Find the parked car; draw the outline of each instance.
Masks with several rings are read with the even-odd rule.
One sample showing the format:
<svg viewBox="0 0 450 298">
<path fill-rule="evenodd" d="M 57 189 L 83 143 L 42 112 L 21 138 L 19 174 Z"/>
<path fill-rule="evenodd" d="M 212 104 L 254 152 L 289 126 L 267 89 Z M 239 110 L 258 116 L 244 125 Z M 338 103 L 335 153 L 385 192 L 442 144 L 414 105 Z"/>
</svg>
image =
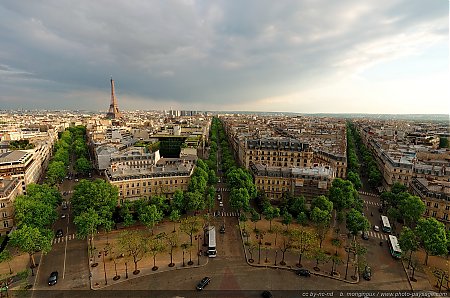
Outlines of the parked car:
<svg viewBox="0 0 450 298">
<path fill-rule="evenodd" d="M 65 219 L 66 218 L 66 214 L 61 214 L 61 219 Z"/>
<path fill-rule="evenodd" d="M 369 239 L 369 236 L 368 231 L 364 231 L 362 234 L 362 239 L 367 240 Z"/>
<path fill-rule="evenodd" d="M 64 201 L 62 203 L 62 210 L 66 210 L 68 207 L 67 203 L 68 202 Z"/>
<path fill-rule="evenodd" d="M 373 228 L 373 229 L 375 232 L 379 232 L 380 230 L 379 226 L 378 225 L 374 225 Z"/>
<path fill-rule="evenodd" d="M 209 283 L 211 279 L 209 277 L 205 277 L 197 284 L 196 289 L 199 290 L 199 291 L 204 289 Z"/>
<path fill-rule="evenodd" d="M 223 202 L 221 200 L 219 204 L 220 207 L 224 207 Z"/>
<path fill-rule="evenodd" d="M 363 272 L 363 278 L 366 280 L 371 280 L 371 267 L 367 266 L 366 266 Z"/>
<path fill-rule="evenodd" d="M 220 228 L 220 233 L 224 234 L 225 232 L 225 226 L 222 225 Z"/>
<path fill-rule="evenodd" d="M 308 269 L 300 268 L 302 269 L 298 269 L 296 272 L 297 275 L 306 277 L 310 277 L 311 273 Z"/>
<path fill-rule="evenodd" d="M 273 296 L 271 292 L 266 290 L 267 291 L 263 291 L 261 295 L 263 298 L 272 298 Z"/>
<path fill-rule="evenodd" d="M 58 273 L 59 272 L 55 271 L 51 273 L 48 280 L 48 285 L 51 286 L 55 285 L 57 282 L 58 277 Z"/>
<path fill-rule="evenodd" d="M 63 230 L 62 229 L 58 229 L 56 232 L 56 237 L 61 238 L 59 237 L 63 237 Z"/>
</svg>

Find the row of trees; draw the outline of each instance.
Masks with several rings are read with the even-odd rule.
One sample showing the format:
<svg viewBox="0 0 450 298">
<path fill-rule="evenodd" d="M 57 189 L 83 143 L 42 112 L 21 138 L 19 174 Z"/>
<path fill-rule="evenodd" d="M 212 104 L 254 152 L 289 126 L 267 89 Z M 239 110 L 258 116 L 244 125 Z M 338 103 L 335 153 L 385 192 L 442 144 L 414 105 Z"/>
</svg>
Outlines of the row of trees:
<svg viewBox="0 0 450 298">
<path fill-rule="evenodd" d="M 50 252 L 53 236 L 53 232 L 50 228 L 57 218 L 57 214 L 55 210 L 56 206 L 63 200 L 57 188 L 44 184 L 42 185 L 34 184 L 27 185 L 27 194 L 18 196 L 14 201 L 16 230 L 10 234 L 10 243 L 23 252 L 29 253 L 31 264 L 34 268 L 36 265 L 34 258 L 35 253 L 41 251 L 44 253 Z"/>
<path fill-rule="evenodd" d="M 424 203 L 418 196 L 414 196 L 408 193 L 406 186 L 397 182 L 396 181 L 389 192 L 383 192 L 380 197 L 382 204 L 383 208 L 387 211 L 388 217 L 396 221 L 401 221 L 410 228 L 413 228 L 417 223 L 424 213 L 426 208 Z"/>
<path fill-rule="evenodd" d="M 124 255 L 132 260 L 134 264 L 134 274 L 139 274 L 138 263 L 140 261 L 146 256 L 150 255 L 153 259 L 153 270 L 157 270 L 156 261 L 156 256 L 164 252 L 168 252 L 170 256 L 170 267 L 174 266 L 173 257 L 174 252 L 178 249 L 183 249 L 183 265 L 185 265 L 184 254 L 185 252 L 189 252 L 190 259 L 188 264 L 192 265 L 193 238 L 201 231 L 202 226 L 202 222 L 201 218 L 192 216 L 193 217 L 187 217 L 181 220 L 179 231 L 174 231 L 168 234 L 164 233 L 149 236 L 147 232 L 143 230 L 124 231 L 119 237 L 118 242 L 118 246 L 114 254 L 110 257 L 117 259 L 119 255 Z M 189 242 L 181 242 L 181 232 L 189 236 Z"/>
<path fill-rule="evenodd" d="M 399 244 L 404 254 L 408 255 L 409 263 L 408 267 L 413 264 L 413 253 L 422 248 L 425 252 L 425 257 L 424 264 L 427 265 L 429 256 L 436 256 L 445 255 L 449 252 L 450 244 L 450 232 L 445 230 L 445 225 L 432 217 L 427 218 L 421 218 L 419 219 L 415 228 L 404 226 L 399 237 Z"/>
<path fill-rule="evenodd" d="M 68 129 L 71 131 L 73 138 L 72 147 L 71 145 L 72 152 L 76 158 L 74 168 L 76 172 L 86 176 L 86 175 L 90 173 L 92 169 L 92 165 L 89 159 L 89 154 L 88 147 L 86 143 L 86 126 L 75 126 Z"/>
<path fill-rule="evenodd" d="M 358 157 L 356 151 L 356 147 L 354 138 L 355 130 L 352 123 L 347 122 L 347 128 L 346 132 L 347 136 L 347 179 L 353 183 L 354 187 L 358 190 L 362 187 L 362 185 L 359 174 L 360 170 L 360 166 Z"/>
<path fill-rule="evenodd" d="M 70 130 L 66 130 L 60 134 L 60 138 L 55 144 L 53 157 L 48 166 L 47 173 L 47 182 L 51 185 L 55 185 L 63 179 L 67 174 L 67 167 L 69 166 L 70 160 L 69 148 L 71 148 L 72 142 L 72 134 Z"/>
<path fill-rule="evenodd" d="M 359 152 L 364 164 L 363 171 L 362 171 L 368 178 L 369 185 L 373 188 L 379 187 L 382 182 L 382 176 L 377 166 L 377 164 L 371 152 L 367 148 L 362 141 L 362 140 L 353 123 L 348 123 L 348 127 L 351 135 L 353 135 L 356 147 Z"/>
</svg>

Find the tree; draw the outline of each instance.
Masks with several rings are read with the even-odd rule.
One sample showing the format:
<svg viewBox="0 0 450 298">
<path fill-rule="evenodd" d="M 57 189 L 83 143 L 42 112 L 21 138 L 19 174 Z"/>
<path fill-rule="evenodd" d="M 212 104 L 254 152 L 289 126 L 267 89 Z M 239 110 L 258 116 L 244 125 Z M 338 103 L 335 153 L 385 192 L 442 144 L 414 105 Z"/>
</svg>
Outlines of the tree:
<svg viewBox="0 0 450 298">
<path fill-rule="evenodd" d="M 306 225 L 307 221 L 307 216 L 305 212 L 300 212 L 297 217 L 296 219 L 299 224 L 303 226 Z"/>
<path fill-rule="evenodd" d="M 312 210 L 311 215 L 311 219 L 314 224 L 316 228 L 317 235 L 319 239 L 319 247 L 322 248 L 322 244 L 324 239 L 325 239 L 327 232 L 328 232 L 331 219 L 331 213 L 327 210 L 322 210 L 318 207 L 316 207 Z"/>
<path fill-rule="evenodd" d="M 158 254 L 163 252 L 165 248 L 160 237 L 156 236 L 156 237 L 151 238 L 148 244 L 148 250 L 152 256 L 154 265 L 152 269 L 154 271 L 158 269 L 158 268 L 156 265 L 156 257 Z"/>
<path fill-rule="evenodd" d="M 305 198 L 302 196 L 298 196 L 300 197 L 293 197 L 291 201 L 289 201 L 288 211 L 294 216 L 292 217 L 298 217 L 298 215 L 306 210 L 305 203 Z"/>
<path fill-rule="evenodd" d="M 358 174 L 352 171 L 349 171 L 347 177 L 348 180 L 353 183 L 354 188 L 358 190 L 361 189 L 362 185 L 362 183 Z"/>
<path fill-rule="evenodd" d="M 248 192 L 247 189 L 243 188 L 238 188 L 240 189 L 232 188 L 230 194 L 230 204 L 232 208 L 238 211 L 245 210 L 249 209 L 249 203 L 250 197 Z"/>
<path fill-rule="evenodd" d="M 172 209 L 180 210 L 181 211 L 186 210 L 186 203 L 184 197 L 183 191 L 179 190 L 181 189 L 176 189 L 173 196 L 172 203 Z"/>
<path fill-rule="evenodd" d="M 350 181 L 346 181 L 339 178 L 333 179 L 332 185 L 329 191 L 329 198 L 333 205 L 336 210 L 339 211 L 352 207 L 357 199 L 359 198 L 357 191 L 354 189 L 353 185 Z"/>
<path fill-rule="evenodd" d="M 439 148 L 448 148 L 450 147 L 449 145 L 449 141 L 447 137 L 440 137 Z"/>
<path fill-rule="evenodd" d="M 286 225 L 286 231 L 288 231 L 289 225 L 292 223 L 293 217 L 289 212 L 285 212 L 283 215 L 282 222 L 283 225 Z"/>
<path fill-rule="evenodd" d="M 9 269 L 9 273 L 12 274 L 13 272 L 11 267 L 10 262 L 13 258 L 9 250 L 8 249 L 4 249 L 0 254 L 0 263 L 7 262 Z"/>
<path fill-rule="evenodd" d="M 420 240 L 420 243 L 426 253 L 424 264 L 427 265 L 429 255 L 443 255 L 447 253 L 447 240 L 446 236 L 445 227 L 443 223 L 437 221 L 435 218 L 430 217 L 425 219 L 423 218 L 419 219 L 418 223 L 415 230 L 417 235 Z"/>
<path fill-rule="evenodd" d="M 202 192 L 197 191 L 193 191 L 195 192 L 188 192 L 184 194 L 184 197 L 187 203 L 186 204 L 186 210 L 189 211 L 194 211 L 203 210 L 205 207 L 205 203 Z"/>
<path fill-rule="evenodd" d="M 53 187 L 46 184 L 29 184 L 26 188 L 27 194 L 26 196 L 33 200 L 41 202 L 51 206 L 55 207 L 62 202 L 62 197 L 60 193 L 56 187 Z"/>
<path fill-rule="evenodd" d="M 328 258 L 327 254 L 325 252 L 322 248 L 315 248 L 313 252 L 313 256 L 316 261 L 316 266 L 313 268 L 318 271 L 320 270 L 319 265 L 321 263 L 326 262 L 326 261 Z"/>
<path fill-rule="evenodd" d="M 201 227 L 201 223 L 198 217 L 192 216 L 191 217 L 187 217 L 182 220 L 180 226 L 180 231 L 181 231 L 186 234 L 190 237 L 190 245 L 192 246 L 193 235 L 199 232 Z"/>
<path fill-rule="evenodd" d="M 257 223 L 260 219 L 260 214 L 254 209 L 252 209 L 251 212 L 251 220 L 254 224 L 254 231 L 256 231 L 257 230 L 256 225 Z"/>
<path fill-rule="evenodd" d="M 347 214 L 346 219 L 346 226 L 350 233 L 355 236 L 357 235 L 359 231 L 366 231 L 369 229 L 370 225 L 366 217 L 363 215 L 358 211 L 352 208 Z"/>
<path fill-rule="evenodd" d="M 79 215 L 75 216 L 74 223 L 77 229 L 77 237 L 84 239 L 87 237 L 90 237 L 90 246 L 92 251 L 94 247 L 94 237 L 101 223 L 101 220 L 97 212 L 92 208 L 91 208 Z"/>
<path fill-rule="evenodd" d="M 40 251 L 45 254 L 51 250 L 51 246 L 53 237 L 53 231 L 46 229 L 40 229 L 36 227 L 29 227 L 25 225 L 10 234 L 10 241 L 12 245 L 16 247 L 20 250 L 29 254 L 31 263 L 34 268 L 36 265 L 34 258 L 34 254 Z"/>
<path fill-rule="evenodd" d="M 170 214 L 169 217 L 169 218 L 174 224 L 173 232 L 177 231 L 176 230 L 176 222 L 178 222 L 179 221 L 181 216 L 179 210 L 175 209 L 173 209 Z"/>
<path fill-rule="evenodd" d="M 118 241 L 119 245 L 123 251 L 127 254 L 132 257 L 134 264 L 134 270 L 133 274 L 137 275 L 140 271 L 138 269 L 138 263 L 145 255 L 148 250 L 148 244 L 147 237 L 140 231 L 124 231 L 119 237 Z"/>
<path fill-rule="evenodd" d="M 280 209 L 272 206 L 270 206 L 264 211 L 263 215 L 264 214 L 266 220 L 269 220 L 269 224 L 270 224 L 269 230 L 271 230 L 272 226 L 272 220 L 277 217 L 280 216 Z"/>
<path fill-rule="evenodd" d="M 123 223 L 125 227 L 128 227 L 134 224 L 135 222 L 133 215 L 131 210 L 133 205 L 132 202 L 128 201 L 124 201 L 120 207 L 119 214 L 122 219 L 123 219 Z"/>
<path fill-rule="evenodd" d="M 74 194 L 71 199 L 72 205 L 72 209 L 74 212 L 75 217 L 92 208 L 98 215 L 100 225 L 107 231 L 112 227 L 111 225 L 113 218 L 113 214 L 116 209 L 118 197 L 118 191 L 116 187 L 101 179 L 96 179 L 95 181 L 81 180 L 75 187 Z"/>
<path fill-rule="evenodd" d="M 50 227 L 57 218 L 58 217 L 56 212 L 54 206 L 45 203 L 37 200 L 26 195 L 20 195 L 14 200 L 15 218 L 17 225 L 19 228 L 24 225 L 31 227 L 35 227 L 40 228 Z"/>
<path fill-rule="evenodd" d="M 297 266 L 302 268 L 302 257 L 305 253 L 309 253 L 313 248 L 316 244 L 316 238 L 314 234 L 310 231 L 304 228 L 299 228 L 301 229 L 295 229 L 291 231 L 293 246 L 299 253 L 299 257 Z"/>
<path fill-rule="evenodd" d="M 162 211 L 158 210 L 157 206 L 152 204 L 150 205 L 146 205 L 138 211 L 139 217 L 139 219 L 145 226 L 151 230 L 152 236 L 153 234 L 153 229 L 156 224 L 162 220 L 163 216 L 163 215 Z"/>
<path fill-rule="evenodd" d="M 97 212 L 102 222 L 106 222 L 106 220 L 111 220 L 116 207 L 118 204 L 118 188 L 101 179 L 96 179 L 95 181 L 81 180 L 75 187 L 74 193 L 71 199 L 72 207 L 75 216 L 79 215 L 92 207 Z"/>
<path fill-rule="evenodd" d="M 292 236 L 289 232 L 288 235 L 287 235 L 283 237 L 283 241 L 279 248 L 282 253 L 282 260 L 280 261 L 280 265 L 286 265 L 285 258 L 285 253 L 292 248 Z"/>
<path fill-rule="evenodd" d="M 49 180 L 51 184 L 55 184 L 59 181 L 61 181 L 66 175 L 66 166 L 63 162 L 59 161 L 53 161 L 49 163 L 47 171 L 47 175 Z"/>
<path fill-rule="evenodd" d="M 75 169 L 77 172 L 82 174 L 85 175 L 89 174 L 92 169 L 92 166 L 90 162 L 86 157 L 82 156 L 77 159 L 75 163 Z"/>
<path fill-rule="evenodd" d="M 409 269 L 412 260 L 412 256 L 413 252 L 417 251 L 419 247 L 419 240 L 413 230 L 405 226 L 404 225 L 401 232 L 398 240 L 401 250 L 406 253 L 406 252 L 410 252 L 409 259 L 408 267 Z"/>
<path fill-rule="evenodd" d="M 169 248 L 170 262 L 169 267 L 173 267 L 175 265 L 173 262 L 173 255 L 174 249 L 178 246 L 179 242 L 179 237 L 178 233 L 171 233 L 167 235 L 166 234 L 165 240 L 166 244 Z"/>
<path fill-rule="evenodd" d="M 311 210 L 312 210 L 317 207 L 321 210 L 326 211 L 330 214 L 333 209 L 333 203 L 325 196 L 321 195 L 313 199 L 311 203 Z"/>
<path fill-rule="evenodd" d="M 426 208 L 424 202 L 417 196 L 413 196 L 408 194 L 405 199 L 399 202 L 398 208 L 398 212 L 401 216 L 406 224 L 411 228 L 412 228 L 415 223 L 419 220 L 424 213 Z"/>
</svg>

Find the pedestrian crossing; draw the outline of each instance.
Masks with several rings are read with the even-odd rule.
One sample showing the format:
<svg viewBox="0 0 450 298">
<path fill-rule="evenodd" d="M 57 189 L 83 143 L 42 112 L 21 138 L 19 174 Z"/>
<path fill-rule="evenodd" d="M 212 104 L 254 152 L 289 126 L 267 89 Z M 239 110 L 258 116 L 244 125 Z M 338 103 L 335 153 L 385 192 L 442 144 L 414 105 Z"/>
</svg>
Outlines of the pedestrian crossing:
<svg viewBox="0 0 450 298">
<path fill-rule="evenodd" d="M 358 192 L 358 193 L 363 195 L 375 197 L 379 197 L 378 196 L 377 194 L 361 191 Z"/>
<path fill-rule="evenodd" d="M 70 234 L 72 235 L 67 235 L 63 237 L 54 238 L 53 240 L 53 244 L 63 243 L 67 240 L 68 241 L 72 240 L 76 238 L 75 235 L 76 234 Z"/>
<path fill-rule="evenodd" d="M 216 188 L 216 191 L 221 192 L 227 192 L 230 190 L 227 188 Z"/>
<path fill-rule="evenodd" d="M 381 206 L 381 203 L 377 202 L 370 201 L 364 200 L 364 203 L 368 205 L 371 205 L 379 207 Z"/>
<path fill-rule="evenodd" d="M 383 240 L 388 240 L 388 235 L 380 232 L 370 231 L 368 231 L 369 239 L 372 238 L 377 238 Z"/>
<path fill-rule="evenodd" d="M 215 214 L 215 216 L 228 217 L 236 217 L 238 216 L 238 212 L 228 212 L 220 211 L 216 211 Z"/>
</svg>

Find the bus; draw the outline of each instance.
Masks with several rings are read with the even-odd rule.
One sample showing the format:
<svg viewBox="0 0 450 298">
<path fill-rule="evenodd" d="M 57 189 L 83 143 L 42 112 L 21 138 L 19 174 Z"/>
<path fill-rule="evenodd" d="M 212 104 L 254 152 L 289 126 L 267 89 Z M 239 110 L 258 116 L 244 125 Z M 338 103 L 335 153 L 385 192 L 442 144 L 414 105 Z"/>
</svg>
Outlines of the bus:
<svg viewBox="0 0 450 298">
<path fill-rule="evenodd" d="M 400 259 L 402 254 L 402 251 L 398 243 L 397 237 L 393 236 L 394 235 L 389 235 L 389 248 L 391 255 L 395 258 Z"/>
<path fill-rule="evenodd" d="M 208 234 L 208 256 L 211 258 L 216 257 L 217 252 L 216 249 L 216 238 L 215 227 L 213 226 L 209 226 L 207 236 Z"/>
<path fill-rule="evenodd" d="M 389 220 L 387 216 L 382 215 L 381 218 L 381 222 L 382 230 L 387 233 L 391 233 L 391 226 L 389 222 Z"/>
</svg>

